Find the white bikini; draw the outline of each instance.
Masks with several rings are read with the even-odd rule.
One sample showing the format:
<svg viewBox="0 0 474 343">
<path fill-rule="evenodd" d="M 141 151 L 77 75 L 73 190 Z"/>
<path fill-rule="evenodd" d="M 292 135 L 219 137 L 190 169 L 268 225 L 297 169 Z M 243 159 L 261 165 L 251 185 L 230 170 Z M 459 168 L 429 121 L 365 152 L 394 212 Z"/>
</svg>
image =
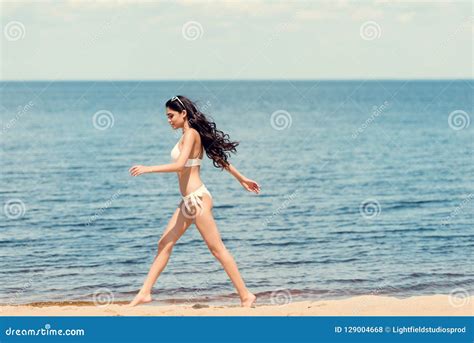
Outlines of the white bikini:
<svg viewBox="0 0 474 343">
<path fill-rule="evenodd" d="M 192 207 L 196 208 L 199 207 L 202 211 L 202 200 L 203 194 L 208 194 L 212 198 L 211 194 L 203 183 L 202 185 L 192 192 L 186 196 L 182 196 L 183 201 L 186 208 L 189 212 L 193 212 Z M 175 162 L 179 159 L 180 153 L 179 144 L 182 138 L 182 136 L 171 151 L 171 159 Z M 188 159 L 184 166 L 187 167 L 200 166 L 202 162 L 202 159 L 197 158 L 195 159 Z"/>
</svg>

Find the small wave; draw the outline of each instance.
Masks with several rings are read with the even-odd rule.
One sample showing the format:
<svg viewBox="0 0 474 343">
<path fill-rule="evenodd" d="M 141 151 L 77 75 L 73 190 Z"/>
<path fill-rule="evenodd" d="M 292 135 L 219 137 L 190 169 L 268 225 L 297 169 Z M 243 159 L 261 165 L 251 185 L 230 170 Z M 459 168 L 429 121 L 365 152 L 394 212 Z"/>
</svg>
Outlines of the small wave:
<svg viewBox="0 0 474 343">
<path fill-rule="evenodd" d="M 333 280 L 328 280 L 328 282 L 348 283 L 359 283 L 370 282 L 373 280 L 365 279 L 335 279 Z"/>
<path fill-rule="evenodd" d="M 442 276 L 445 277 L 468 277 L 473 275 L 466 274 L 454 273 L 431 273 L 417 272 L 413 272 L 415 273 L 411 273 L 405 277 L 404 278 L 404 279 L 417 278 L 427 277 L 434 278 Z"/>
<path fill-rule="evenodd" d="M 277 247 L 296 246 L 314 244 L 328 243 L 327 242 L 327 240 L 321 239 L 322 240 L 310 239 L 306 239 L 308 240 L 301 241 L 297 241 L 277 242 L 263 242 L 260 240 L 255 240 L 259 242 L 257 243 L 251 243 L 252 246 L 259 247 Z"/>
<path fill-rule="evenodd" d="M 137 259 L 129 259 L 122 261 L 116 261 L 115 264 L 126 265 L 134 264 L 138 264 L 144 261 L 140 258 L 135 258 Z"/>
<path fill-rule="evenodd" d="M 213 205 L 214 209 L 228 209 L 236 207 L 237 206 L 231 205 L 214 205 L 214 207 Z"/>
<path fill-rule="evenodd" d="M 423 236 L 423 239 L 427 239 L 427 238 L 431 239 L 448 240 L 456 240 L 464 238 L 469 239 L 473 237 L 472 235 L 434 235 L 430 235 L 428 236 Z"/>
<path fill-rule="evenodd" d="M 295 265 L 316 264 L 320 264 L 337 263 L 341 263 L 354 262 L 360 260 L 356 258 L 349 258 L 347 259 L 333 259 L 313 260 L 291 261 L 274 261 L 266 265 L 270 267 L 276 265 L 284 266 L 287 265 Z"/>
<path fill-rule="evenodd" d="M 427 204 L 446 203 L 450 201 L 447 199 L 434 199 L 433 200 L 429 200 L 407 201 L 400 201 L 396 203 L 392 204 L 385 204 L 383 207 L 384 210 L 397 209 L 403 209 L 407 208 L 420 207 Z"/>
</svg>

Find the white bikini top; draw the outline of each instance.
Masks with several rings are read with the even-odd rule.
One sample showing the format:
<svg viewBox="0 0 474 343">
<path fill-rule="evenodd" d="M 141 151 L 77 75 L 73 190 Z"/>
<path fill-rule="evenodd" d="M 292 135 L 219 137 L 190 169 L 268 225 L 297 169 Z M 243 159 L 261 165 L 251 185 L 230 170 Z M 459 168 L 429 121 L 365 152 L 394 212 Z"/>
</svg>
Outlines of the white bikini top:
<svg viewBox="0 0 474 343">
<path fill-rule="evenodd" d="M 174 147 L 171 152 L 171 158 L 176 162 L 179 157 L 180 153 L 179 144 L 183 136 L 182 135 L 179 141 L 178 141 Z M 188 159 L 185 164 L 185 167 L 200 166 L 202 161 L 202 159 L 197 158 L 195 159 Z"/>
</svg>

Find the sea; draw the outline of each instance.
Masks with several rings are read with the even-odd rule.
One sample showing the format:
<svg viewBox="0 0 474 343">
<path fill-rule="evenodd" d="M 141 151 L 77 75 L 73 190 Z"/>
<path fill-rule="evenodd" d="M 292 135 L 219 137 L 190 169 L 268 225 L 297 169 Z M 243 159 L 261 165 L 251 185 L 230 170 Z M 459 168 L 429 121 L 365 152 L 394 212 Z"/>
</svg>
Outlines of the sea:
<svg viewBox="0 0 474 343">
<path fill-rule="evenodd" d="M 181 199 L 175 173 L 145 174 L 134 178 L 129 175 L 131 165 L 157 165 L 170 163 L 170 151 L 182 133 L 168 126 L 164 104 L 171 96 L 184 95 L 196 101 L 201 110 L 240 146 L 229 160 L 242 174 L 260 184 L 261 194 L 248 193 L 232 175 L 213 166 L 212 161 L 205 156 L 200 174 L 214 201 L 213 213 L 223 241 L 235 259 L 246 285 L 265 304 L 279 304 L 305 300 L 339 299 L 361 295 L 379 295 L 403 298 L 420 295 L 451 294 L 455 302 L 474 293 L 473 246 L 474 165 L 473 161 L 473 80 L 294 80 L 56 81 L 0 81 L 0 304 L 64 303 L 83 302 L 128 302 L 140 288 L 157 252 L 157 242 Z M 169 263 L 155 285 L 153 294 L 156 304 L 239 304 L 239 298 L 228 276 L 207 247 L 196 227 L 192 224 L 174 247 Z"/>
</svg>

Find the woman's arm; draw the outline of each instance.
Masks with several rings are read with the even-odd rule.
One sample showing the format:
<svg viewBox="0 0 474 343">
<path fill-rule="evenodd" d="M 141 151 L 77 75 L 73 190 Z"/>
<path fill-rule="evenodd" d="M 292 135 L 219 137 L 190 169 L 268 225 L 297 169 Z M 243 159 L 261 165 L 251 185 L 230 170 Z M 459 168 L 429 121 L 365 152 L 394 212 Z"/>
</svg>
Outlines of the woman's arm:
<svg viewBox="0 0 474 343">
<path fill-rule="evenodd" d="M 132 167 L 129 171 L 132 176 L 137 176 L 146 173 L 174 172 L 179 172 L 183 170 L 185 164 L 188 159 L 194 144 L 195 138 L 194 134 L 191 130 L 187 130 L 183 136 L 183 146 L 180 150 L 180 154 L 176 162 L 173 163 L 155 166 L 149 166 L 137 165 Z"/>
<path fill-rule="evenodd" d="M 260 192 L 260 187 L 258 183 L 248 178 L 243 175 L 229 162 L 228 166 L 225 169 L 237 179 L 245 189 L 251 192 L 253 192 L 257 194 Z"/>
<path fill-rule="evenodd" d="M 229 162 L 228 166 L 225 169 L 240 182 L 244 179 L 245 179 L 245 176 L 243 175 Z"/>
</svg>

